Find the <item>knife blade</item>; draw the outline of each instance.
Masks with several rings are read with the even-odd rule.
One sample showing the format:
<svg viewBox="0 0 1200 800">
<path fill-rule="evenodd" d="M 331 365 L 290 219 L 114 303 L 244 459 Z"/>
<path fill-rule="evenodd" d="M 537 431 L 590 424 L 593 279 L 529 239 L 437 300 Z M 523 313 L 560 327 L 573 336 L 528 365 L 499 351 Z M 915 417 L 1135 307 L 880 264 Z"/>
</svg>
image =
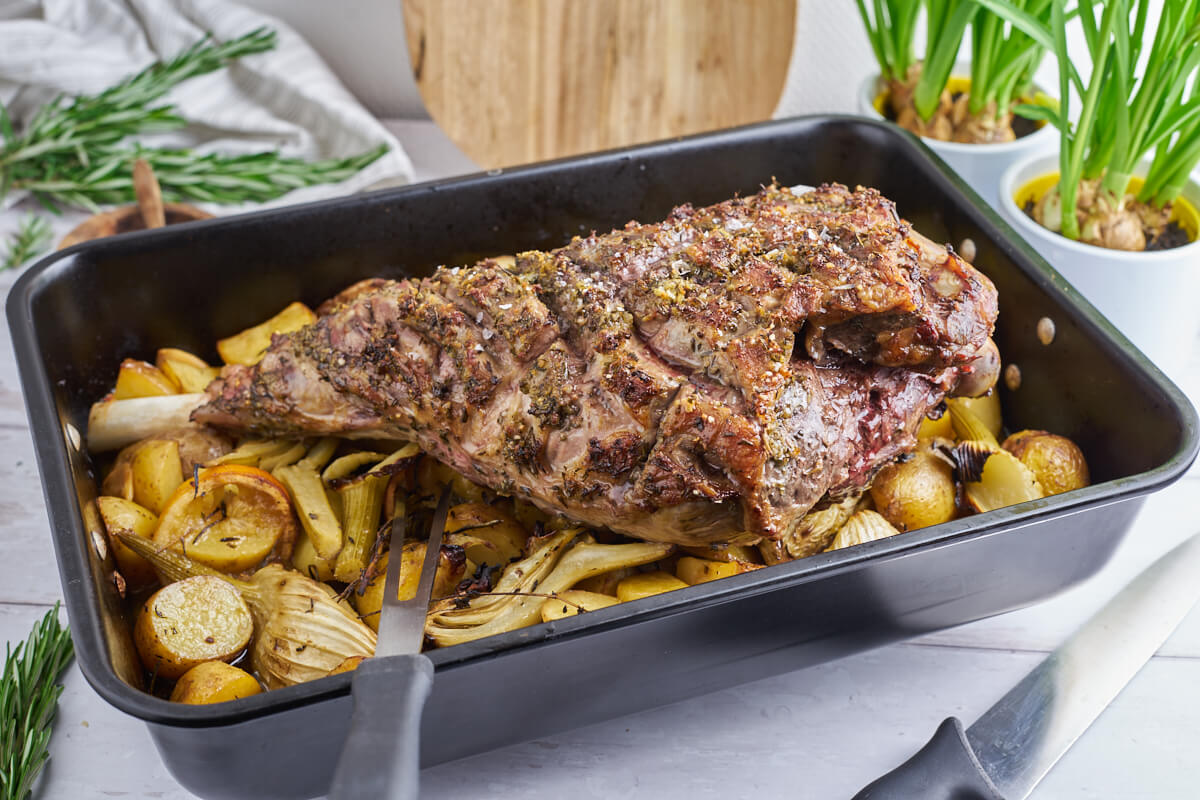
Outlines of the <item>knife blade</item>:
<svg viewBox="0 0 1200 800">
<path fill-rule="evenodd" d="M 350 727 L 332 782 L 330 797 L 336 800 L 357 800 L 361 798 L 416 800 L 419 786 L 419 740 L 421 716 L 432 684 L 433 666 L 429 658 L 420 653 L 426 617 L 450 503 L 449 486 L 442 493 L 431 526 L 417 590 L 411 599 L 398 600 L 401 566 L 400 548 L 404 535 L 404 514 L 392 524 L 392 551 L 388 560 L 375 656 L 363 662 L 354 673 L 352 681 L 353 710 Z"/>
<path fill-rule="evenodd" d="M 965 731 L 957 717 L 946 718 L 925 747 L 903 764 L 864 788 L 853 800 L 907 800 L 911 798 L 957 800 L 1023 800 L 1171 634 L 1200 598 L 1200 534 L 1196 534 L 1155 561 Z"/>
</svg>

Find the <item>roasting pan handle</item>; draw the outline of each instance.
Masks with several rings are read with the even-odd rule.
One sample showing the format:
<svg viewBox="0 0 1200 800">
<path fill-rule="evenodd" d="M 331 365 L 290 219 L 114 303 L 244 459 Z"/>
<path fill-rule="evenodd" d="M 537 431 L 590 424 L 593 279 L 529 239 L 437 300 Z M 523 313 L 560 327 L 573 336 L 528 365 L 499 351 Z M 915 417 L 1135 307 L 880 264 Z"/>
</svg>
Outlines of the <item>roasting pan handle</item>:
<svg viewBox="0 0 1200 800">
<path fill-rule="evenodd" d="M 910 759 L 861 790 L 852 800 L 966 800 L 1004 800 L 983 770 L 968 742 L 961 722 L 954 716 L 943 721 L 929 742 Z"/>
<path fill-rule="evenodd" d="M 419 780 L 420 728 L 425 703 L 431 688 L 434 669 L 429 658 L 421 654 L 410 654 L 364 660 L 353 674 L 352 691 L 354 706 L 350 729 L 334 776 L 330 793 L 331 800 L 417 800 Z"/>
</svg>

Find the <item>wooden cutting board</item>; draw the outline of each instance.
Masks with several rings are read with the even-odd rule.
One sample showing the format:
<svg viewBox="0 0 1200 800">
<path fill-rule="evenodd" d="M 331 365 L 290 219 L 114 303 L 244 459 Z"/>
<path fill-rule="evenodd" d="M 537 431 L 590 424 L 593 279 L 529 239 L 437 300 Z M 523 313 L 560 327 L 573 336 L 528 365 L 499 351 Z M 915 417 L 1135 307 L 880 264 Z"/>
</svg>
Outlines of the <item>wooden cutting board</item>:
<svg viewBox="0 0 1200 800">
<path fill-rule="evenodd" d="M 417 86 L 432 117 L 462 150 L 483 167 L 499 167 L 715 129 L 769 118 L 783 89 L 793 41 L 796 0 L 403 0 L 408 45 Z"/>
</svg>

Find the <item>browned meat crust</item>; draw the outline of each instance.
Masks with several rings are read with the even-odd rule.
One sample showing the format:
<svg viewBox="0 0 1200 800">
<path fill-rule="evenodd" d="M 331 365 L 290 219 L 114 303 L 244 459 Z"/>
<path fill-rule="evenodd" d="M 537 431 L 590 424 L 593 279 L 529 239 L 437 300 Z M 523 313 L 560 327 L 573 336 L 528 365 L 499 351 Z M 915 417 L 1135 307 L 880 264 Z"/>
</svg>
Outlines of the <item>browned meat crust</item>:
<svg viewBox="0 0 1200 800">
<path fill-rule="evenodd" d="M 996 292 L 989 280 L 952 253 L 913 232 L 877 191 L 828 185 L 801 197 L 776 187 L 700 210 L 680 206 L 662 224 L 628 224 L 623 230 L 577 239 L 557 251 L 521 253 L 511 267 L 489 260 L 468 268 L 444 268 L 423 281 L 367 281 L 324 304 L 319 322 L 290 336 L 278 336 L 257 368 L 227 367 L 195 417 L 211 424 L 275 434 L 337 433 L 410 439 L 476 481 L 586 522 L 646 539 L 693 543 L 781 536 L 824 495 L 852 491 L 914 442 L 915 429 L 990 335 L 996 318 Z"/>
</svg>

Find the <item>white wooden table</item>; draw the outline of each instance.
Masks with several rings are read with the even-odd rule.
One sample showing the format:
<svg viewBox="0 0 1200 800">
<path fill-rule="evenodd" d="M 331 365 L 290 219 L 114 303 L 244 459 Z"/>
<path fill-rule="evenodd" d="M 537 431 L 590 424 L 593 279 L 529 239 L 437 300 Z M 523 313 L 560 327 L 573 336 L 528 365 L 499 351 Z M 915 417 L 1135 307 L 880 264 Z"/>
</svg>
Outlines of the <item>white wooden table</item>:
<svg viewBox="0 0 1200 800">
<path fill-rule="evenodd" d="M 916 751 L 945 716 L 953 714 L 970 723 L 1141 568 L 1199 527 L 1200 475 L 1195 470 L 1178 484 L 1152 497 L 1110 564 L 1088 583 L 1035 607 L 831 663 L 426 770 L 422 776 L 424 797 L 474 799 L 495 797 L 546 798 L 845 798 Z M 1183 800 L 1200 794 L 1200 612 L 1196 610 L 1034 793 L 1035 798 L 1130 800 Z M 2 326 L 0 360 L 0 638 L 15 641 L 62 595 L 7 325 Z M 37 796 L 43 798 L 189 798 L 164 769 L 143 724 L 104 704 L 73 665 L 68 672 L 52 745 L 52 758 Z M 424 178 L 470 171 L 470 164 L 447 142 L 420 124 L 400 124 L 396 129 Z M 1180 383 L 1192 399 L 1200 402 L 1200 360 L 1194 359 Z M 0 235 L 15 226 L 16 214 L 0 214 Z M 7 293 L 16 276 L 0 273 L 0 292 Z"/>
</svg>

